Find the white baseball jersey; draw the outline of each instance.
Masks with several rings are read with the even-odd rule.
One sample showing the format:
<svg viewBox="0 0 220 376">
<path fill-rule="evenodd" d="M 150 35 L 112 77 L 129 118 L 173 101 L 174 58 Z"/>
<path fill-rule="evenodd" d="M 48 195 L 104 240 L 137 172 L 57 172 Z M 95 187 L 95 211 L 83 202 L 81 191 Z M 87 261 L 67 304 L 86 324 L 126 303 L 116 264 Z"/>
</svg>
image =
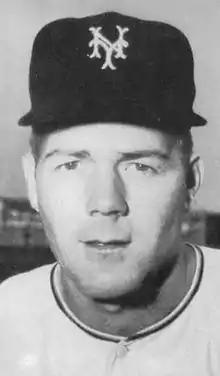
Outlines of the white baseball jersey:
<svg viewBox="0 0 220 376">
<path fill-rule="evenodd" d="M 124 338 L 99 332 L 88 327 L 78 320 L 68 308 L 62 299 L 57 282 L 59 271 L 59 264 L 41 267 L 29 272 L 7 279 L 0 287 L 0 375 L 5 376 L 175 376 L 220 376 L 220 251 L 204 247 L 194 247 L 197 257 L 197 267 L 191 287 L 184 299 L 169 315 L 159 322 L 138 333 L 133 338 Z"/>
</svg>

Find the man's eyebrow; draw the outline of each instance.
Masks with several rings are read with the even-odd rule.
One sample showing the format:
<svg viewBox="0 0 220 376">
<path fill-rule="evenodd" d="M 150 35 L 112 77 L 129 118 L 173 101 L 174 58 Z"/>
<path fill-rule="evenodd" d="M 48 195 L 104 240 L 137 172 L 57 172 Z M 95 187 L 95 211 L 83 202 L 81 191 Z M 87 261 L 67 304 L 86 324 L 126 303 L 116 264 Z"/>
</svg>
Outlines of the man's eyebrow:
<svg viewBox="0 0 220 376">
<path fill-rule="evenodd" d="M 71 150 L 55 149 L 45 154 L 44 158 L 45 160 L 51 157 L 59 155 L 60 156 L 70 156 L 78 158 L 85 158 L 91 155 L 90 154 L 88 151 L 84 150 L 75 151 Z"/>
<path fill-rule="evenodd" d="M 146 157 L 147 158 L 153 157 L 156 158 L 163 160 L 168 160 L 170 156 L 170 153 L 156 149 L 151 149 L 153 150 L 140 150 L 129 152 L 120 153 L 120 161 L 124 161 L 138 159 Z"/>
<path fill-rule="evenodd" d="M 117 158 L 116 156 L 117 161 L 121 162 L 143 158 L 148 158 L 152 157 L 157 158 L 163 160 L 168 160 L 170 156 L 170 152 L 165 152 L 157 149 L 153 149 L 149 150 L 143 149 L 145 150 L 137 150 L 126 152 L 122 152 L 118 153 Z M 51 157 L 56 156 L 69 156 L 81 159 L 86 158 L 91 156 L 90 152 L 86 150 L 76 150 L 78 151 L 71 150 L 59 149 L 55 149 L 51 151 L 47 153 L 46 153 L 43 159 L 45 160 Z"/>
</svg>

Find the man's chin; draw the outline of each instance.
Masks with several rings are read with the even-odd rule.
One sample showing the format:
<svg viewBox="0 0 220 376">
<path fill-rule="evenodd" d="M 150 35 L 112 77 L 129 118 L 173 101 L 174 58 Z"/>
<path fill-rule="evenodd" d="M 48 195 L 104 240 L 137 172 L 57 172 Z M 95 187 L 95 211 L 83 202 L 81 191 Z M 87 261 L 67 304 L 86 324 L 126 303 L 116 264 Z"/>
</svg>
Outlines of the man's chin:
<svg viewBox="0 0 220 376">
<path fill-rule="evenodd" d="M 116 284 L 114 281 L 114 284 L 110 286 L 94 286 L 90 284 L 90 285 L 86 287 L 84 285 L 84 291 L 87 296 L 88 297 L 93 300 L 104 304 L 119 304 L 120 301 L 123 301 L 124 297 L 131 295 L 139 288 L 137 287 L 132 284 L 129 285 L 121 283 Z"/>
</svg>

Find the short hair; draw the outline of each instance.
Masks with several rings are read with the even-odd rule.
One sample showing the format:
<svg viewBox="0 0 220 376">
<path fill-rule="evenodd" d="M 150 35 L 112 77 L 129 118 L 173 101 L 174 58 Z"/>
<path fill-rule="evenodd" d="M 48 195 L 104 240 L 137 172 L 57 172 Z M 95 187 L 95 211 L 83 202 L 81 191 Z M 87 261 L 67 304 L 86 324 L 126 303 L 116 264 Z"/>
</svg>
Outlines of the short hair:
<svg viewBox="0 0 220 376">
<path fill-rule="evenodd" d="M 45 133 L 41 134 L 42 133 L 37 133 L 32 129 L 29 141 L 30 148 L 36 164 L 37 164 L 41 156 L 42 150 L 45 143 L 49 135 L 50 134 Z"/>
<path fill-rule="evenodd" d="M 184 163 L 186 166 L 189 164 L 190 158 L 193 152 L 193 142 L 192 135 L 189 129 L 187 131 L 183 133 L 178 135 L 173 136 L 177 139 L 176 144 L 179 145 L 181 150 Z M 48 137 L 51 133 L 39 133 L 35 132 L 32 128 L 31 136 L 29 141 L 32 154 L 34 157 L 36 165 L 37 164 L 41 156 L 42 150 L 45 143 Z"/>
<path fill-rule="evenodd" d="M 188 131 L 182 134 L 177 136 L 177 144 L 180 146 L 183 157 L 186 164 L 187 165 L 189 164 L 191 156 L 192 156 L 194 147 L 192 135 L 190 130 L 188 130 Z"/>
</svg>

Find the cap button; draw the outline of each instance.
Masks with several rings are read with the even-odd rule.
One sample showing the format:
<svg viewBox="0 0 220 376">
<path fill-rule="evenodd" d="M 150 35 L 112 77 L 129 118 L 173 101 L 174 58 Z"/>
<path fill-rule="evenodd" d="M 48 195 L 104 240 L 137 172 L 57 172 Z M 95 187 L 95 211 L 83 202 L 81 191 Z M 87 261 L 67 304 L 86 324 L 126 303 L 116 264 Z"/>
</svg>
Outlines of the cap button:
<svg viewBox="0 0 220 376">
<path fill-rule="evenodd" d="M 116 351 L 117 357 L 122 358 L 126 356 L 129 351 L 128 344 L 123 340 L 118 343 Z"/>
</svg>

